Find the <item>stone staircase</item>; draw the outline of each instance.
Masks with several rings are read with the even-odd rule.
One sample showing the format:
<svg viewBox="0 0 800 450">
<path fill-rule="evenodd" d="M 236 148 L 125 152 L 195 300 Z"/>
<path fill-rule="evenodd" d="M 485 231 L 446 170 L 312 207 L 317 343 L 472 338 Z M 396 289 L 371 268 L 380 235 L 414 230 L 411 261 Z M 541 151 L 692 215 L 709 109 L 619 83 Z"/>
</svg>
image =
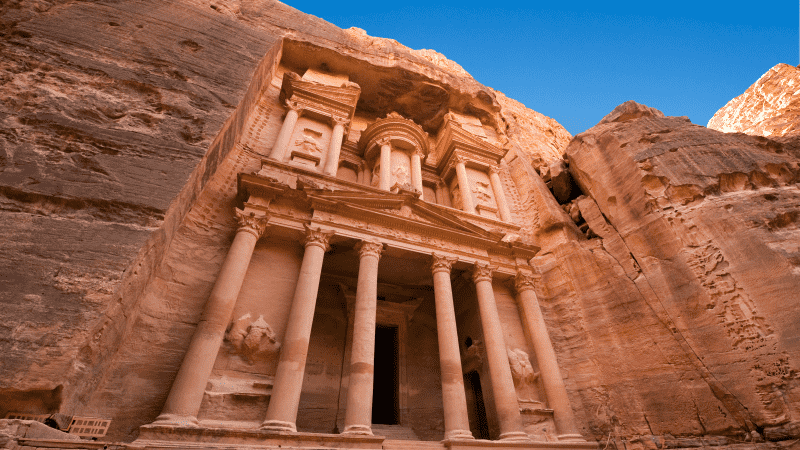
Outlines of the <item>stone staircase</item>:
<svg viewBox="0 0 800 450">
<path fill-rule="evenodd" d="M 420 441 L 398 440 L 390 440 L 388 439 L 383 442 L 383 450 L 444 450 L 445 446 L 441 442 L 435 441 Z"/>
<path fill-rule="evenodd" d="M 374 436 L 382 436 L 386 438 L 386 440 L 395 440 L 418 441 L 419 439 L 411 428 L 399 425 L 372 424 L 372 431 Z"/>
</svg>

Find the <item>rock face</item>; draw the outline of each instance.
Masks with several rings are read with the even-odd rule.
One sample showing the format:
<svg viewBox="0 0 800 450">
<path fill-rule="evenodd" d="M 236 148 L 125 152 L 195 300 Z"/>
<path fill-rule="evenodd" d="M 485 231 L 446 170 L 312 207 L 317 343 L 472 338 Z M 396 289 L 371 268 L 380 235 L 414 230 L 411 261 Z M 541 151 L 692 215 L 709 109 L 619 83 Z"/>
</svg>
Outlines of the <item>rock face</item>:
<svg viewBox="0 0 800 450">
<path fill-rule="evenodd" d="M 800 68 L 785 64 L 778 64 L 768 71 L 742 94 L 730 101 L 713 116 L 707 126 L 709 128 L 725 132 L 738 132 L 769 137 L 778 137 L 798 134 L 800 130 Z"/>
<path fill-rule="evenodd" d="M 770 440 L 797 430 L 798 394 L 797 368 L 800 309 L 788 306 L 800 299 L 800 254 L 796 243 L 800 238 L 797 141 L 781 143 L 763 138 L 721 133 L 628 101 L 619 107 L 595 127 L 575 137 L 566 150 L 573 176 L 586 196 L 577 199 L 581 214 L 597 238 L 559 245 L 533 259 L 543 275 L 543 296 L 552 316 L 557 348 L 570 375 L 568 381 L 583 404 L 578 410 L 604 413 L 586 415 L 590 427 L 598 432 L 640 435 L 669 433 L 674 435 L 729 434 L 734 430 L 763 432 Z"/>
<path fill-rule="evenodd" d="M 800 390 L 798 386 L 800 261 L 798 166 L 800 146 L 786 126 L 781 139 L 719 133 L 633 102 L 622 104 L 596 126 L 573 139 L 558 123 L 475 81 L 460 66 L 431 50 L 412 50 L 390 39 L 372 38 L 359 29 L 343 30 L 274 1 L 144 1 L 134 2 L 20 1 L 1 4 L 0 107 L 0 294 L 3 316 L 0 332 L 0 411 L 111 418 L 108 440 L 130 441 L 161 412 L 237 229 L 232 212 L 249 195 L 240 191 L 240 179 L 258 172 L 264 186 L 281 186 L 295 203 L 273 205 L 285 221 L 310 219 L 306 206 L 332 204 L 344 188 L 367 184 L 357 143 L 376 120 L 413 121 L 434 147 L 457 133 L 469 132 L 477 155 L 494 148 L 505 156 L 485 174 L 466 166 L 485 207 L 496 185 L 505 192 L 511 225 L 458 210 L 454 187 L 437 178 L 435 157 L 427 160 L 422 200 L 401 182 L 399 220 L 427 220 L 423 203 L 437 204 L 461 230 L 483 229 L 496 248 L 542 248 L 530 262 L 537 297 L 582 437 L 619 450 L 719 446 L 764 438 L 777 441 L 800 438 Z M 208 423 L 245 422 L 263 418 L 281 350 L 297 344 L 285 341 L 289 303 L 271 300 L 292 297 L 304 254 L 295 234 L 277 233 L 257 242 L 230 326 L 207 386 L 199 419 Z M 261 172 L 285 118 L 281 83 L 315 64 L 325 73 L 346 73 L 362 93 L 341 152 L 348 165 L 331 179 L 298 176 L 292 171 Z M 443 427 L 440 379 L 436 320 L 427 255 L 417 260 L 394 248 L 382 256 L 382 289 L 396 300 L 381 303 L 409 344 L 403 377 L 427 388 L 405 390 L 401 404 L 406 436 L 441 440 Z M 303 385 L 298 428 L 319 432 L 341 431 L 347 374 L 348 305 L 356 295 L 343 281 L 359 263 L 352 242 L 337 241 L 325 262 Z M 534 352 L 530 350 L 514 294 L 506 278 L 491 285 L 508 347 L 532 365 L 516 382 L 527 434 L 555 440 Z M 469 408 L 495 408 L 483 361 L 486 346 L 469 268 L 463 259 L 453 270 L 453 289 L 464 370 L 469 369 Z M 2 447 L 39 426 L 2 424 Z M 303 137 L 312 150 L 327 149 L 332 133 Z M 486 437 L 498 434 L 498 419 L 490 414 Z M 486 402 L 479 398 L 481 376 Z"/>
</svg>

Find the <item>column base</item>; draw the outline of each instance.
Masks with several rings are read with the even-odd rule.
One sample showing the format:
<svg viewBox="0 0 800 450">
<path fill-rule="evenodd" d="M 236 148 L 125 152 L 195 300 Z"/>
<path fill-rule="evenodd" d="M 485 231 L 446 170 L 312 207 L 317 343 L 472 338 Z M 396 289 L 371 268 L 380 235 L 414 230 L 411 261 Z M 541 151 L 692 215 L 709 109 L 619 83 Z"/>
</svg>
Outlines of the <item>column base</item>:
<svg viewBox="0 0 800 450">
<path fill-rule="evenodd" d="M 372 436 L 373 434 L 372 429 L 371 431 L 371 426 L 363 425 L 349 425 L 340 433 L 343 435 L 358 436 L 356 435 L 365 436 Z"/>
<path fill-rule="evenodd" d="M 453 430 L 445 433 L 445 440 L 474 440 L 475 438 L 469 430 Z"/>
<path fill-rule="evenodd" d="M 175 414 L 163 413 L 157 417 L 153 424 L 158 425 L 167 425 L 185 427 L 199 427 L 199 422 L 195 416 L 187 415 L 181 415 Z"/>
<path fill-rule="evenodd" d="M 296 432 L 296 424 L 294 423 L 276 420 L 265 420 L 260 427 L 260 429 L 269 431 L 280 432 Z"/>
<path fill-rule="evenodd" d="M 531 440 L 529 436 L 525 432 L 519 431 L 512 431 L 514 432 L 509 432 L 501 434 L 498 440 L 506 442 L 530 442 Z"/>
<path fill-rule="evenodd" d="M 557 438 L 560 441 L 583 442 L 586 442 L 586 439 L 580 434 L 574 433 L 576 434 L 568 434 L 558 435 Z"/>
</svg>

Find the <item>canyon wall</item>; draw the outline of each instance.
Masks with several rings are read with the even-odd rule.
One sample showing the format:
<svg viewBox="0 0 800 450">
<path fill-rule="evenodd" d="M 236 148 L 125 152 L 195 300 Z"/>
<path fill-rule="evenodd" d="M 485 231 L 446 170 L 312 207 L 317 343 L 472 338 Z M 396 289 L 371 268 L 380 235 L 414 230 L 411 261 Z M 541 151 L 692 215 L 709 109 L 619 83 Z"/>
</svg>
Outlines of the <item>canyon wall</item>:
<svg viewBox="0 0 800 450">
<path fill-rule="evenodd" d="M 10 411 L 96 415 L 113 418 L 111 439 L 129 440 L 159 412 L 231 238 L 234 224 L 226 214 L 235 203 L 235 173 L 258 170 L 260 155 L 269 148 L 280 124 L 279 104 L 261 102 L 262 93 L 279 89 L 281 53 L 290 45 L 302 55 L 304 41 L 342 56 L 353 67 L 377 66 L 389 81 L 380 85 L 385 95 L 365 100 L 378 116 L 395 110 L 427 127 L 440 120 L 445 106 L 467 111 L 494 124 L 497 138 L 510 149 L 505 163 L 519 193 L 513 205 L 525 239 L 543 247 L 533 262 L 538 278 L 537 291 L 583 436 L 622 448 L 692 447 L 762 439 L 780 440 L 800 437 L 797 372 L 800 349 L 800 238 L 798 228 L 798 144 L 788 136 L 778 140 L 710 130 L 633 103 L 623 104 L 592 129 L 573 138 L 558 123 L 476 82 L 458 65 L 431 50 L 414 51 L 392 40 L 371 37 L 357 29 L 343 30 L 274 1 L 227 2 L 175 0 L 128 2 L 19 1 L 2 4 L 0 144 L 0 219 L 3 223 L 0 346 L 0 416 Z M 407 98 L 427 108 L 403 111 Z M 476 110 L 475 98 L 491 107 Z M 572 189 L 555 197 L 559 185 Z"/>
</svg>

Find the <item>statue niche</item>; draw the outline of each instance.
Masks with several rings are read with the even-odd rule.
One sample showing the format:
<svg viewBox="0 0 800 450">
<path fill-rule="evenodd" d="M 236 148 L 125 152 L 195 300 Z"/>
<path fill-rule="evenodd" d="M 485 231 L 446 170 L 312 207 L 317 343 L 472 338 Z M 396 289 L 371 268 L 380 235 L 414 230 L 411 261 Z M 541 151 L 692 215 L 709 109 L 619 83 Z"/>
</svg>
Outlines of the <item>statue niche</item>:
<svg viewBox="0 0 800 450">
<path fill-rule="evenodd" d="M 274 332 L 261 315 L 255 321 L 251 321 L 251 315 L 248 313 L 233 322 L 229 330 L 226 334 L 226 339 L 239 355 L 243 359 L 252 365 L 258 361 L 276 355 L 280 347 L 280 343 L 276 341 L 276 336 Z"/>
</svg>

